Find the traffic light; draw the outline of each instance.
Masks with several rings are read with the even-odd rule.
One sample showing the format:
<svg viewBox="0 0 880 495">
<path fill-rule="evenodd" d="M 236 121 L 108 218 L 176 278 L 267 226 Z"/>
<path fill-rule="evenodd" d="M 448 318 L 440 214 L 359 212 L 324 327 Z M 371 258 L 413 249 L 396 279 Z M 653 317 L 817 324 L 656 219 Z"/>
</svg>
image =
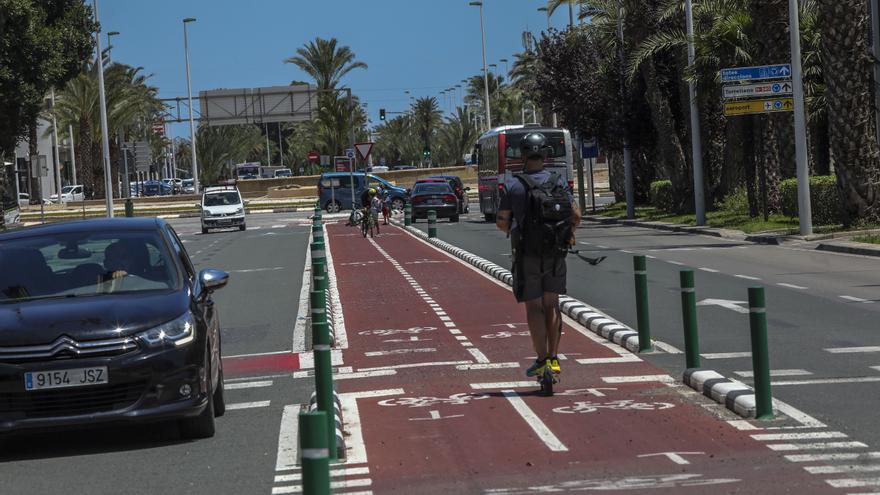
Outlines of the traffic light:
<svg viewBox="0 0 880 495">
<path fill-rule="evenodd" d="M 423 156 L 426 158 L 430 158 L 431 154 L 431 152 L 430 148 L 425 147 L 423 151 Z"/>
<path fill-rule="evenodd" d="M 385 121 L 386 119 L 386 112 L 384 108 L 381 108 L 379 112 L 380 119 L 381 121 Z"/>
</svg>

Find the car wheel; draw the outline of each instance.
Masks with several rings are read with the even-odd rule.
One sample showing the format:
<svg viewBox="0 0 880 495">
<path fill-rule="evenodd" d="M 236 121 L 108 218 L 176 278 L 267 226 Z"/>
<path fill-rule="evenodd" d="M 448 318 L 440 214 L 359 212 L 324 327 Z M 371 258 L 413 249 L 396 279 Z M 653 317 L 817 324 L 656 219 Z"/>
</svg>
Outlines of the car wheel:
<svg viewBox="0 0 880 495">
<path fill-rule="evenodd" d="M 200 439 L 213 437 L 215 433 L 215 419 L 214 398 L 212 393 L 204 410 L 198 416 L 179 420 L 178 425 L 181 436 L 188 439 Z M 208 391 L 212 389 L 211 377 L 210 376 L 209 365 L 206 364 L 207 370 Z M 209 363 L 207 354 L 205 363 Z"/>
<path fill-rule="evenodd" d="M 450 221 L 451 223 L 455 223 L 459 222 L 459 215 L 455 214 L 457 215 L 450 216 Z"/>
<path fill-rule="evenodd" d="M 401 211 L 405 208 L 405 203 L 403 199 L 399 198 L 394 198 L 391 202 L 391 209 L 397 211 Z"/>
<path fill-rule="evenodd" d="M 326 209 L 328 213 L 337 213 L 341 210 L 341 206 L 339 202 L 336 202 L 332 201 L 327 204 Z"/>
<path fill-rule="evenodd" d="M 208 228 L 204 227 L 201 228 L 201 233 L 204 234 L 208 234 L 209 230 Z"/>
<path fill-rule="evenodd" d="M 484 216 L 486 222 L 494 222 L 495 220 L 495 216 L 494 214 L 486 213 Z"/>
<path fill-rule="evenodd" d="M 239 228 L 240 231 L 245 231 L 246 229 L 246 225 L 244 224 L 242 224 Z"/>
<path fill-rule="evenodd" d="M 219 382 L 216 387 L 213 397 L 214 418 L 224 416 L 226 411 L 224 379 L 223 374 L 222 363 L 219 372 Z"/>
</svg>

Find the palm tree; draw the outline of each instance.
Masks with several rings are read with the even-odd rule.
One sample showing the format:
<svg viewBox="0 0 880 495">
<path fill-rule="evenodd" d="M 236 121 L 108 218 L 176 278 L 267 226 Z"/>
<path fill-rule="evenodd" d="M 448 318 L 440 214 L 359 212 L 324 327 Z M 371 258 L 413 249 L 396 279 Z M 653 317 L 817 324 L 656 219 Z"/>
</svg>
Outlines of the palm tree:
<svg viewBox="0 0 880 495">
<path fill-rule="evenodd" d="M 453 165 L 464 165 L 464 155 L 472 151 L 479 136 L 479 132 L 472 122 L 468 111 L 458 107 L 455 114 L 449 118 L 439 129 L 437 134 L 438 148 L 438 163 Z"/>
<path fill-rule="evenodd" d="M 418 99 L 413 103 L 412 108 L 414 127 L 415 134 L 419 137 L 421 143 L 426 151 L 431 150 L 431 142 L 435 132 L 441 121 L 442 115 L 437 99 L 434 97 L 424 97 Z"/>
<path fill-rule="evenodd" d="M 312 77 L 320 90 L 334 89 L 345 75 L 356 69 L 368 69 L 367 64 L 356 60 L 356 54 L 347 46 L 338 47 L 338 40 L 334 38 L 326 40 L 319 37 L 296 51 L 297 55 L 288 58 L 283 62 L 294 64 Z"/>
<path fill-rule="evenodd" d="M 848 222 L 858 219 L 873 223 L 880 221 L 880 163 L 878 159 L 878 145 L 875 138 L 875 110 L 872 98 L 873 94 L 871 70 L 872 60 L 866 55 L 870 48 L 868 3 L 856 0 L 819 0 L 819 30 L 821 34 L 822 58 L 825 65 L 824 78 L 827 88 L 825 92 L 827 117 L 830 129 L 830 151 L 833 156 Z"/>
<path fill-rule="evenodd" d="M 568 6 L 569 10 L 570 23 L 573 24 L 574 15 L 573 10 L 575 5 L 579 5 L 583 3 L 582 0 L 548 0 L 547 5 L 548 15 L 551 15 L 559 8 L 566 5 Z M 583 13 L 583 6 L 581 5 L 581 16 Z"/>
<path fill-rule="evenodd" d="M 215 182 L 221 178 L 231 178 L 233 172 L 228 166 L 247 160 L 255 151 L 264 152 L 265 142 L 259 128 L 253 125 L 242 125 L 214 126 L 200 125 L 197 135 L 198 156 L 200 179 L 207 184 Z"/>
</svg>

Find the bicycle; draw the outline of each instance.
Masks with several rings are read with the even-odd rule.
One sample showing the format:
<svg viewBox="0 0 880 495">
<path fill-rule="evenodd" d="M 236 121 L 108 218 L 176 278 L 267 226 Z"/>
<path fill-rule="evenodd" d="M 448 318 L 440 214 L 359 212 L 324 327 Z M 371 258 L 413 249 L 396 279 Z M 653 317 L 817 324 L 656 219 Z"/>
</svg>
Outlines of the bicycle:
<svg viewBox="0 0 880 495">
<path fill-rule="evenodd" d="M 553 385 L 559 382 L 558 375 L 552 371 L 549 365 L 549 359 L 547 364 L 544 368 L 543 372 L 537 376 L 537 380 L 540 386 L 540 390 L 544 396 L 551 397 L 554 395 Z"/>
<path fill-rule="evenodd" d="M 366 238 L 368 233 L 371 238 L 374 237 L 373 229 L 376 228 L 376 232 L 378 233 L 378 227 L 375 216 L 371 211 L 370 208 L 366 208 L 362 217 L 361 222 L 361 228 L 363 237 Z"/>
</svg>

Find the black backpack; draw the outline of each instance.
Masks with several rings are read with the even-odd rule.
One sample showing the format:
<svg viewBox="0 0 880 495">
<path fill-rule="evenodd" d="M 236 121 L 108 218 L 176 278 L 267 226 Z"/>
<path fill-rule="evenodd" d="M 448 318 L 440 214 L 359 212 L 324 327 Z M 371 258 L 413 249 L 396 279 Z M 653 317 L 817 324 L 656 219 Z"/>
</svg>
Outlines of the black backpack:
<svg viewBox="0 0 880 495">
<path fill-rule="evenodd" d="M 518 250 L 525 254 L 536 255 L 564 256 L 568 251 L 572 230 L 571 220 L 573 215 L 573 210 L 569 194 L 563 186 L 559 184 L 559 174 L 554 172 L 545 182 L 539 184 L 531 175 L 520 173 L 513 175 L 523 183 L 526 189 L 526 210 L 523 223 L 520 227 L 520 236 L 518 244 Z"/>
</svg>

